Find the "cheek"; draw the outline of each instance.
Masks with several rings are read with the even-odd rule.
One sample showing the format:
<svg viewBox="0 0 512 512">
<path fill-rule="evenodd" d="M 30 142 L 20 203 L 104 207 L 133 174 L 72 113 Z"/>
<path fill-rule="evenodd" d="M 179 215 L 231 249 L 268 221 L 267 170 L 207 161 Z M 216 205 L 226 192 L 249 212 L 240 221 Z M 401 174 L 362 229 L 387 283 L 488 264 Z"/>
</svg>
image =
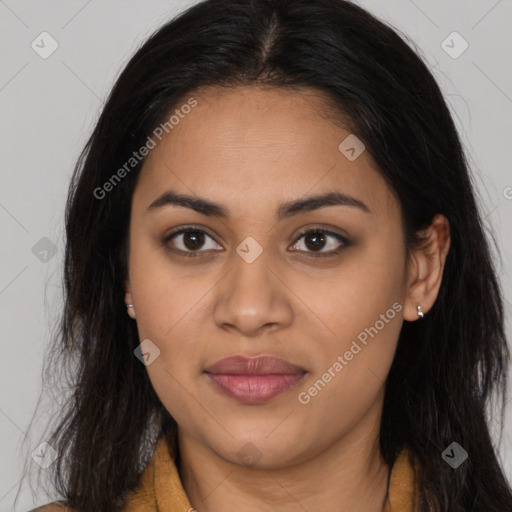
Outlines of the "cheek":
<svg viewBox="0 0 512 512">
<path fill-rule="evenodd" d="M 328 438 L 338 435 L 339 431 L 347 431 L 363 418 L 383 390 L 386 378 L 393 360 L 402 323 L 402 313 L 403 307 L 392 287 L 388 287 L 385 291 L 378 287 L 379 283 L 372 281 L 376 288 L 370 288 L 370 293 L 356 293 L 360 288 L 355 288 L 354 293 L 339 293 L 337 297 L 332 297 L 328 303 L 337 305 L 327 312 L 330 316 L 330 328 L 335 332 L 318 340 L 311 355 L 314 366 L 314 371 L 306 383 L 298 392 L 296 400 L 312 420 L 311 431 L 318 429 L 317 436 Z M 345 290 L 349 290 L 349 284 L 345 282 Z"/>
<path fill-rule="evenodd" d="M 200 405 L 200 399 L 192 399 L 197 378 L 201 373 L 201 362 L 204 355 L 204 347 L 200 336 L 201 327 L 205 323 L 200 319 L 205 313 L 206 301 L 202 300 L 209 287 L 198 279 L 194 286 L 188 286 L 185 279 L 174 274 L 169 278 L 165 270 L 148 266 L 133 283 L 134 294 L 137 298 L 137 326 L 140 340 L 149 339 L 157 348 L 159 355 L 146 369 L 155 392 L 165 407 L 178 423 L 188 429 L 194 430 L 195 422 L 208 421 L 208 417 L 203 417 L 205 411 Z"/>
<path fill-rule="evenodd" d="M 194 382 L 187 373 L 181 370 L 186 364 L 186 357 L 180 360 L 170 355 L 171 351 L 167 350 L 162 352 L 160 357 L 147 367 L 148 375 L 155 392 L 165 408 L 180 426 L 186 429 L 189 433 L 202 431 L 200 426 L 210 424 L 212 416 L 208 411 L 209 407 L 207 403 L 203 403 L 201 396 L 195 396 Z"/>
<path fill-rule="evenodd" d="M 386 243 L 385 239 L 375 239 L 365 247 L 355 247 L 351 254 L 347 253 L 339 266 L 329 272 L 328 276 L 322 276 L 317 279 L 309 279 L 296 282 L 294 288 L 298 296 L 305 297 L 313 320 L 310 325 L 328 335 L 329 345 L 338 348 L 342 347 L 366 328 L 374 325 L 383 315 L 394 318 L 397 311 L 391 307 L 396 303 L 402 304 L 405 296 L 405 290 L 403 284 L 403 273 L 405 264 L 399 244 Z"/>
<path fill-rule="evenodd" d="M 147 238 L 134 236 L 130 254 L 130 279 L 136 311 L 138 328 L 141 339 L 149 338 L 164 344 L 173 338 L 176 329 L 185 325 L 189 325 L 194 317 L 194 310 L 200 307 L 201 299 L 208 287 L 207 279 L 191 278 L 193 270 L 187 270 L 172 263 L 164 249 L 156 246 L 155 242 L 148 241 Z"/>
</svg>

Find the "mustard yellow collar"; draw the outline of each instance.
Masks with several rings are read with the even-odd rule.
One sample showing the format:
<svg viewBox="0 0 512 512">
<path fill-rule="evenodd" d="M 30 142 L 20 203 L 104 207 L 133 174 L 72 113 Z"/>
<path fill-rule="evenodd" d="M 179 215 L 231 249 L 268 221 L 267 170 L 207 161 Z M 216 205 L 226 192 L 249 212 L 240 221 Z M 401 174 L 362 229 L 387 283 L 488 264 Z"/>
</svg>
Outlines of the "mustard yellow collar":
<svg viewBox="0 0 512 512">
<path fill-rule="evenodd" d="M 194 512 L 184 490 L 175 464 L 170 454 L 167 440 L 163 437 L 157 443 L 153 457 L 151 461 L 143 472 L 137 489 L 129 495 L 125 512 Z M 418 512 L 417 483 L 415 468 L 413 460 L 409 452 L 404 449 L 398 456 L 391 473 L 388 491 L 388 500 L 386 504 L 385 512 Z"/>
</svg>

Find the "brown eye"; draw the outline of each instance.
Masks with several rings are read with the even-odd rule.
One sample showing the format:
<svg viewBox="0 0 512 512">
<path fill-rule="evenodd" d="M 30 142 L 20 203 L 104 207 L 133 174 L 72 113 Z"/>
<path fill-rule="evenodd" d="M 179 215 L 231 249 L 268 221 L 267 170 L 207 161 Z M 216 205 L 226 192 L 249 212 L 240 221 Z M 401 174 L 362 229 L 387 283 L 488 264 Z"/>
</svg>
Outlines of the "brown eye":
<svg viewBox="0 0 512 512">
<path fill-rule="evenodd" d="M 322 232 L 310 232 L 305 235 L 305 243 L 307 248 L 314 251 L 321 250 L 325 246 L 326 242 L 326 238 Z"/>
<path fill-rule="evenodd" d="M 310 229 L 300 234 L 292 249 L 295 251 L 305 252 L 312 256 L 330 256 L 337 255 L 343 247 L 347 247 L 349 243 L 347 239 L 339 234 L 324 230 L 318 229 Z M 304 243 L 300 243 L 302 239 Z"/>
<path fill-rule="evenodd" d="M 186 256 L 194 256 L 210 250 L 216 250 L 223 249 L 208 234 L 201 230 L 189 228 L 184 228 L 165 237 L 163 241 L 164 245 L 170 245 L 172 250 L 176 252 L 181 253 Z"/>
<path fill-rule="evenodd" d="M 201 247 L 204 243 L 205 238 L 203 233 L 199 231 L 189 231 L 184 233 L 183 234 L 183 243 L 186 248 L 191 250 L 195 250 Z"/>
</svg>

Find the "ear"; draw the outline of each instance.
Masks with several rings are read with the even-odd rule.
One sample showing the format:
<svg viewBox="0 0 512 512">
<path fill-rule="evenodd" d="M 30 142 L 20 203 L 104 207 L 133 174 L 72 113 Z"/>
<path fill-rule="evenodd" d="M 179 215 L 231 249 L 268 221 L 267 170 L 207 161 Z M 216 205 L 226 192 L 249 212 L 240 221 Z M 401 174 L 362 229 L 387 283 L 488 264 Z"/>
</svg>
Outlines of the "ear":
<svg viewBox="0 0 512 512">
<path fill-rule="evenodd" d="M 129 280 L 125 280 L 125 303 L 128 307 L 128 305 L 133 305 L 131 290 L 131 285 Z M 130 307 L 129 309 L 127 306 L 127 312 L 129 316 L 133 319 L 135 319 L 135 311 L 134 307 Z"/>
<path fill-rule="evenodd" d="M 404 320 L 413 321 L 419 319 L 417 306 L 421 305 L 424 315 L 430 310 L 436 300 L 442 280 L 444 266 L 450 245 L 450 228 L 448 220 L 442 215 L 438 214 L 434 218 L 430 226 L 420 233 L 425 239 L 424 243 L 411 251 L 408 263 L 407 290 L 404 311 Z"/>
</svg>

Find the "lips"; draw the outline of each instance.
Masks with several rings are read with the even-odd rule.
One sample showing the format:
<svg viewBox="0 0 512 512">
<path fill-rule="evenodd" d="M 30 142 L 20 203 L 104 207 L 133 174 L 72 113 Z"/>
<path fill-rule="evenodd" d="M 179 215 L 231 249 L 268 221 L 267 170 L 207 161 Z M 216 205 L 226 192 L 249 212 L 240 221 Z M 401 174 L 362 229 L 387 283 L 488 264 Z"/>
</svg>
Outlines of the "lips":
<svg viewBox="0 0 512 512">
<path fill-rule="evenodd" d="M 243 403 L 262 403 L 288 390 L 300 381 L 307 372 L 303 368 L 279 358 L 268 356 L 249 357 L 241 356 L 233 356 L 219 361 L 208 367 L 205 372 L 212 383 L 219 391 Z"/>
</svg>

